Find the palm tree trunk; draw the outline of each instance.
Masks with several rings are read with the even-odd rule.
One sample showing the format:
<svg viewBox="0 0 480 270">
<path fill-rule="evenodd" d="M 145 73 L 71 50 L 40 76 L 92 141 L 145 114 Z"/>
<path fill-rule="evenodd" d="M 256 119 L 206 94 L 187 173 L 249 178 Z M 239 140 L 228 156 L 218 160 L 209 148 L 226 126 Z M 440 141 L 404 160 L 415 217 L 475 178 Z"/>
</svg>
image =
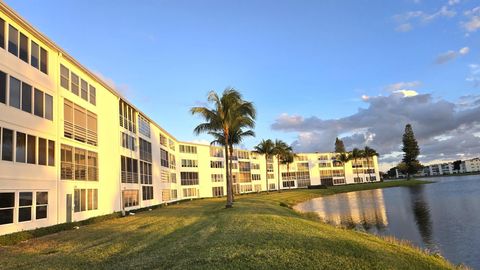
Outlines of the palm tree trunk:
<svg viewBox="0 0 480 270">
<path fill-rule="evenodd" d="M 269 191 L 269 187 L 268 176 L 268 167 L 267 165 L 268 161 L 268 157 L 269 156 L 265 155 L 266 165 L 266 190 L 268 195 Z"/>
<path fill-rule="evenodd" d="M 280 183 L 281 182 L 280 179 L 280 160 L 278 155 L 277 157 L 277 166 L 278 182 L 278 192 L 281 192 Z"/>
<path fill-rule="evenodd" d="M 226 208 L 232 208 L 233 206 L 232 186 L 232 180 L 230 177 L 229 172 L 230 174 L 229 167 L 229 154 L 228 143 L 228 139 L 225 139 L 226 143 L 225 144 L 225 152 L 226 164 L 226 168 L 227 192 L 227 199 Z"/>
<path fill-rule="evenodd" d="M 372 182 L 371 177 L 371 170 L 369 169 L 370 167 L 369 160 L 369 156 L 366 156 L 367 162 L 367 168 L 369 176 L 369 182 Z"/>
<path fill-rule="evenodd" d="M 229 146 L 230 156 L 230 166 L 229 170 L 230 170 L 229 172 L 232 178 L 232 187 L 231 191 L 232 195 L 232 202 L 234 202 L 235 201 L 234 194 L 233 176 L 232 166 L 233 162 L 232 160 L 233 154 L 233 146 Z"/>
<path fill-rule="evenodd" d="M 289 163 L 287 163 L 287 177 L 290 178 L 289 171 Z M 291 186 L 290 185 L 291 181 L 289 178 L 288 183 L 288 187 L 290 190 Z"/>
</svg>

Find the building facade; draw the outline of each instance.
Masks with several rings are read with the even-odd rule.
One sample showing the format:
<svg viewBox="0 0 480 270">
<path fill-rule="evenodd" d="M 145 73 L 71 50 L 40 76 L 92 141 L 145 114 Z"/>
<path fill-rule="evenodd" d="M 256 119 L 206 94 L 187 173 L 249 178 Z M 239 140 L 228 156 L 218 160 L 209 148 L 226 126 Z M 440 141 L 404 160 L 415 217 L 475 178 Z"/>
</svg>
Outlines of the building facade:
<svg viewBox="0 0 480 270">
<path fill-rule="evenodd" d="M 85 219 L 124 210 L 131 210 L 186 199 L 222 196 L 226 195 L 226 184 L 224 152 L 222 148 L 179 141 L 162 128 L 94 74 L 88 70 L 28 23 L 4 3 L 0 1 L 0 235 L 25 230 Z M 233 180 L 235 193 L 246 193 L 282 189 L 303 188 L 309 185 L 340 185 L 380 180 L 376 157 L 345 163 L 337 162 L 335 153 L 300 153 L 292 164 L 280 166 L 275 158 L 267 160 L 262 156 L 246 150 L 236 149 L 233 156 Z"/>
</svg>

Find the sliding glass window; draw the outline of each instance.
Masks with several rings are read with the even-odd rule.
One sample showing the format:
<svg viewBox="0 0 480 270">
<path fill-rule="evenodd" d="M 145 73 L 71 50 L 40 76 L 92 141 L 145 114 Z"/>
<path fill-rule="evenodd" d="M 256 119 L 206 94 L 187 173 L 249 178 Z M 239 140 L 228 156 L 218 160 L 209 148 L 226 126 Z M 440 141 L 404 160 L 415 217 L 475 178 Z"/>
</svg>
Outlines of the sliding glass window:
<svg viewBox="0 0 480 270">
<path fill-rule="evenodd" d="M 8 50 L 9 52 L 18 57 L 18 30 L 12 26 L 10 24 L 9 26 L 9 33 Z"/>
</svg>

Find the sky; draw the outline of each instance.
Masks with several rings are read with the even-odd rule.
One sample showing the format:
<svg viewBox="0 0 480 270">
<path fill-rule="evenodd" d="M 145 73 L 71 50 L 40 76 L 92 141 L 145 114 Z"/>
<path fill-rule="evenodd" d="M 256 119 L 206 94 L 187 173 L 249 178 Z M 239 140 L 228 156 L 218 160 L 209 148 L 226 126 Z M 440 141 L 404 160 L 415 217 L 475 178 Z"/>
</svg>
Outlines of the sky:
<svg viewBox="0 0 480 270">
<path fill-rule="evenodd" d="M 420 161 L 424 163 L 462 159 L 480 156 L 480 0 L 403 0 L 391 1 L 377 0 L 323 1 L 273 0 L 227 0 L 57 1 L 5 0 L 7 4 L 81 63 L 113 86 L 152 119 L 180 140 L 209 143 L 212 139 L 207 135 L 195 136 L 192 129 L 203 120 L 188 113 L 192 106 L 205 105 L 207 93 L 212 90 L 220 92 L 227 87 L 234 87 L 242 93 L 245 99 L 254 102 L 258 112 L 255 131 L 257 136 L 244 141 L 242 147 L 251 148 L 262 139 L 281 139 L 292 145 L 297 152 L 333 151 L 335 137 L 343 138 L 348 149 L 368 145 L 379 151 L 381 167 L 384 171 L 401 160 L 401 138 L 406 124 L 411 122 L 421 149 Z"/>
</svg>

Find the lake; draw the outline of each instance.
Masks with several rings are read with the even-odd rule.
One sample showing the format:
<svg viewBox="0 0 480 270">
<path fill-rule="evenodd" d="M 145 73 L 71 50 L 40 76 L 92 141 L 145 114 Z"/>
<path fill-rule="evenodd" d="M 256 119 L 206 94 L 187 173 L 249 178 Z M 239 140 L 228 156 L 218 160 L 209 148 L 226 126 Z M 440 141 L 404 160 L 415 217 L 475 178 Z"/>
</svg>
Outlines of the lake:
<svg viewBox="0 0 480 270">
<path fill-rule="evenodd" d="M 323 221 L 339 226 L 343 226 L 379 235 L 390 235 L 400 239 L 407 240 L 420 247 L 439 253 L 454 264 L 462 263 L 480 270 L 480 175 L 468 176 L 437 177 L 426 179 L 436 183 L 409 187 L 400 187 L 353 192 L 318 198 L 296 205 L 294 209 L 301 212 L 316 212 Z"/>
</svg>

